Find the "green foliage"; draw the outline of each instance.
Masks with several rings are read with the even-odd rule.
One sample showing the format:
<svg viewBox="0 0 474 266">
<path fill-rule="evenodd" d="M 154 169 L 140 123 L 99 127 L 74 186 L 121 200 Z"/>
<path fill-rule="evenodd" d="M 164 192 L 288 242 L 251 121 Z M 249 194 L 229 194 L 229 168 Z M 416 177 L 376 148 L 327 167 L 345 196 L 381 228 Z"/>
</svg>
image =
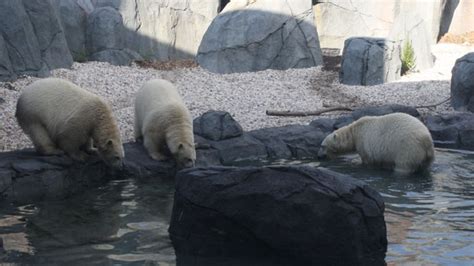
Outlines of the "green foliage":
<svg viewBox="0 0 474 266">
<path fill-rule="evenodd" d="M 401 57 L 402 65 L 401 74 L 403 75 L 408 72 L 412 70 L 416 67 L 416 58 L 412 44 L 409 38 L 406 38 L 402 49 L 402 53 Z"/>
<path fill-rule="evenodd" d="M 88 60 L 87 55 L 85 51 L 82 51 L 80 52 L 74 56 L 74 61 L 81 63 L 89 61 Z"/>
</svg>

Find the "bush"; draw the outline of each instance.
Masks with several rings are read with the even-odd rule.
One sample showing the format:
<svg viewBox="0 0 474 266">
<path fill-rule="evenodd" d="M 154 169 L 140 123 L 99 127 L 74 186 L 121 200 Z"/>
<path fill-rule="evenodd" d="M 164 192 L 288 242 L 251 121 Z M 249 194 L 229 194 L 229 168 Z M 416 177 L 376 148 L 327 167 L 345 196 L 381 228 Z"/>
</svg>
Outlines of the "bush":
<svg viewBox="0 0 474 266">
<path fill-rule="evenodd" d="M 402 65 L 401 74 L 403 75 L 412 70 L 416 67 L 416 58 L 412 44 L 409 38 L 406 38 L 403 46 L 402 51 L 401 59 Z"/>
</svg>

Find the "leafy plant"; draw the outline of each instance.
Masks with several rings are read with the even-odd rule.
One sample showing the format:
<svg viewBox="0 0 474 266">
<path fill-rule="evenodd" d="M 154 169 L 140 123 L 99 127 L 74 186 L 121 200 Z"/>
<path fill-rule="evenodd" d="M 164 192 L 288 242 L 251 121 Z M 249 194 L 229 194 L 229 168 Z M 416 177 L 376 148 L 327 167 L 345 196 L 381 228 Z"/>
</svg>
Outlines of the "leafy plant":
<svg viewBox="0 0 474 266">
<path fill-rule="evenodd" d="M 401 60 L 402 64 L 401 74 L 403 75 L 412 70 L 416 67 L 416 58 L 412 44 L 410 39 L 406 37 L 402 50 Z"/>
<path fill-rule="evenodd" d="M 74 59 L 75 61 L 80 63 L 87 62 L 88 60 L 88 59 L 87 55 L 85 51 L 82 51 L 78 53 L 74 56 Z"/>
</svg>

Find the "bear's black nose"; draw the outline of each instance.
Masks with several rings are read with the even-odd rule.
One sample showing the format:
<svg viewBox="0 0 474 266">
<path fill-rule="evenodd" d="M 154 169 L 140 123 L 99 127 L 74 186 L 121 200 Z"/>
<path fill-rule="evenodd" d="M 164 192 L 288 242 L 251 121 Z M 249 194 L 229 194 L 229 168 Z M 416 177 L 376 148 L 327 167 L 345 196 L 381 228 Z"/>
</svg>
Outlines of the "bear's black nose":
<svg viewBox="0 0 474 266">
<path fill-rule="evenodd" d="M 327 155 L 325 151 L 321 150 L 319 150 L 318 153 L 317 158 L 320 160 L 326 159 L 327 157 Z"/>
</svg>

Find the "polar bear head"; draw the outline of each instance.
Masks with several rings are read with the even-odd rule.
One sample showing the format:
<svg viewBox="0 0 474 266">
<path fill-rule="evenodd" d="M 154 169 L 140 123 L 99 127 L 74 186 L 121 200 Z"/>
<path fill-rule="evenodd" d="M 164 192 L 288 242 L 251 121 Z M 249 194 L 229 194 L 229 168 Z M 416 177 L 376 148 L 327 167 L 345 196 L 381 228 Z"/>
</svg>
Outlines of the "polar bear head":
<svg viewBox="0 0 474 266">
<path fill-rule="evenodd" d="M 355 150 L 355 146 L 352 134 L 351 125 L 348 125 L 337 130 L 328 135 L 322 142 L 320 148 L 318 152 L 318 158 L 323 159 L 327 157 L 332 158 L 336 157 L 337 155 L 353 151 Z"/>
</svg>

